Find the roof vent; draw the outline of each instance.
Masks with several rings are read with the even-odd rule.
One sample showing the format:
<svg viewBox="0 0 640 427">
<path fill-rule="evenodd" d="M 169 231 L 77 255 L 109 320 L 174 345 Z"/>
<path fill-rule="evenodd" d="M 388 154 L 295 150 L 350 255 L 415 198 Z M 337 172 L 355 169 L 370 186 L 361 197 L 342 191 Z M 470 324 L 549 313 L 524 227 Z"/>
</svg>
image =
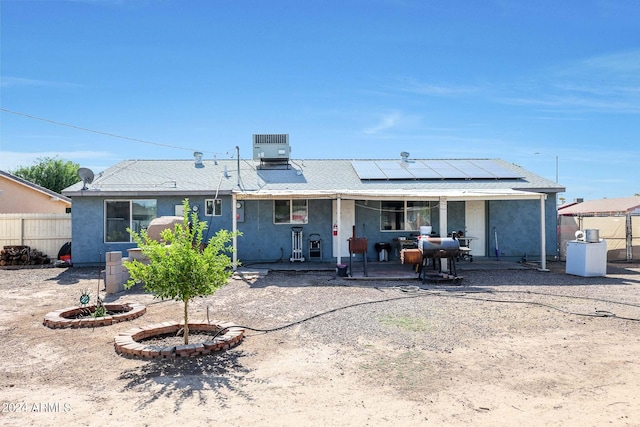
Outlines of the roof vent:
<svg viewBox="0 0 640 427">
<path fill-rule="evenodd" d="M 410 154 L 411 153 L 404 151 L 400 153 L 402 163 L 403 162 L 407 162 L 410 155 Z"/>
<path fill-rule="evenodd" d="M 261 165 L 288 165 L 291 149 L 289 143 L 289 134 L 253 134 L 253 160 L 260 161 Z"/>
<path fill-rule="evenodd" d="M 193 153 L 195 165 L 196 168 L 203 167 L 202 159 L 203 157 L 203 153 L 198 151 L 197 151 Z"/>
</svg>

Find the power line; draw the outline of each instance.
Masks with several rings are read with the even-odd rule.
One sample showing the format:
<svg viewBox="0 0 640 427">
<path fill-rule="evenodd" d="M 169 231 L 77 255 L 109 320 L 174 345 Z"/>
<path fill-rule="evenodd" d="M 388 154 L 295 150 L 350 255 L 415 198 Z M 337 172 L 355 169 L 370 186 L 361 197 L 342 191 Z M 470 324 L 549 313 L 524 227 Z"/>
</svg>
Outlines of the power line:
<svg viewBox="0 0 640 427">
<path fill-rule="evenodd" d="M 61 122 L 28 114 L 11 110 L 4 108 L 0 108 L 0 111 L 41 121 L 57 125 L 62 126 L 106 136 L 147 144 L 164 147 L 188 151 L 203 151 L 197 149 L 181 147 L 172 145 L 159 143 L 125 136 L 96 130 Z"/>
</svg>

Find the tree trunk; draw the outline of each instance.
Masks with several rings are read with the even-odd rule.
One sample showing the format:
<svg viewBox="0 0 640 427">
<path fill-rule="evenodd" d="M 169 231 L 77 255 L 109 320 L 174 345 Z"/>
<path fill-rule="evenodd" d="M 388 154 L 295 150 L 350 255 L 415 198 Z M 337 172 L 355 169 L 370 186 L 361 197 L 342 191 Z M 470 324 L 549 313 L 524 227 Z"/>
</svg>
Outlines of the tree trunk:
<svg viewBox="0 0 640 427">
<path fill-rule="evenodd" d="M 184 345 L 188 345 L 189 328 L 188 323 L 188 300 L 184 300 Z"/>
</svg>

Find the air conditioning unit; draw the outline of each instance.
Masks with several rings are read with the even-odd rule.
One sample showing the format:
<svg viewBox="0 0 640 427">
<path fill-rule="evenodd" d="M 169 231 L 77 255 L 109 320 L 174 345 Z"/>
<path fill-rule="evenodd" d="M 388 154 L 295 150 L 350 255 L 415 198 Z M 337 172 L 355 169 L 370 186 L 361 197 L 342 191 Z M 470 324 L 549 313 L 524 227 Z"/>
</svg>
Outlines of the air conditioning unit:
<svg viewBox="0 0 640 427">
<path fill-rule="evenodd" d="M 288 164 L 291 150 L 289 143 L 289 134 L 253 134 L 253 159 L 262 163 L 269 163 Z"/>
</svg>

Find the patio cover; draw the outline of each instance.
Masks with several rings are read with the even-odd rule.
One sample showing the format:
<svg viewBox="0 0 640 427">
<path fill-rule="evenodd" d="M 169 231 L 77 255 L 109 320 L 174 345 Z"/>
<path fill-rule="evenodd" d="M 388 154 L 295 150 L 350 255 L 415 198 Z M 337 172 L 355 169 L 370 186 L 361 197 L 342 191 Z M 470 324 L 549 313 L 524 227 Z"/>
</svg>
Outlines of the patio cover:
<svg viewBox="0 0 640 427">
<path fill-rule="evenodd" d="M 383 200 L 387 199 L 400 200 L 410 199 L 455 201 L 478 200 L 527 200 L 540 199 L 541 239 L 541 271 L 548 271 L 546 267 L 546 239 L 545 206 L 546 194 L 527 191 L 508 189 L 449 189 L 427 190 L 412 189 L 404 190 L 399 195 L 398 190 L 390 190 L 380 189 L 367 191 L 359 190 L 274 190 L 264 189 L 253 192 L 245 191 L 234 191 L 233 196 L 233 232 L 237 231 L 237 223 L 236 200 L 285 199 L 338 199 L 338 210 L 340 210 L 340 199 L 352 199 Z M 234 250 L 233 259 L 234 265 L 237 265 L 237 240 L 234 236 L 233 243 Z M 338 264 L 341 259 L 338 255 Z M 338 254 L 340 249 L 338 244 Z"/>
<path fill-rule="evenodd" d="M 453 189 L 424 190 L 414 189 L 402 190 L 401 194 L 396 190 L 373 190 L 367 191 L 342 189 L 344 190 L 262 190 L 253 192 L 247 191 L 237 191 L 233 193 L 237 200 L 284 199 L 338 199 L 359 199 L 378 200 L 391 199 L 398 200 L 411 199 L 438 200 L 445 197 L 448 201 L 483 200 L 506 200 L 529 199 L 538 199 L 545 196 L 544 193 L 507 189 L 481 189 L 461 190 Z"/>
</svg>

